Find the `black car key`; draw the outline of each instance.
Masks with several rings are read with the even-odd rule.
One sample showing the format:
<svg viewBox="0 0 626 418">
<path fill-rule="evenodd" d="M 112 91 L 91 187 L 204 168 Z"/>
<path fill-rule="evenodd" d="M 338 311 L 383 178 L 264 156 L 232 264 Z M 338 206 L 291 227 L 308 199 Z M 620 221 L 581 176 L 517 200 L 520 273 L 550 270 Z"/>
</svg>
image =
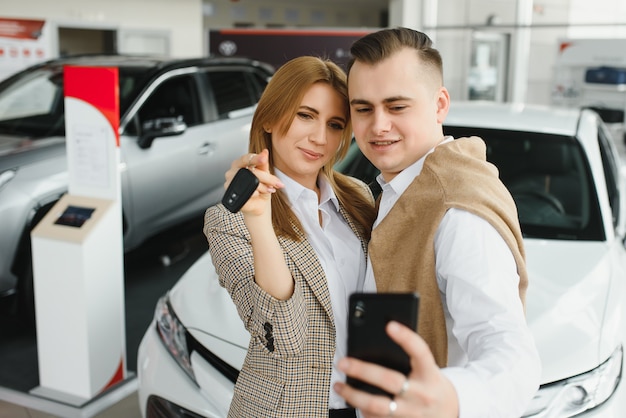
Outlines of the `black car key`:
<svg viewBox="0 0 626 418">
<path fill-rule="evenodd" d="M 229 185 L 222 199 L 222 204 L 230 211 L 234 213 L 238 212 L 252 195 L 256 189 L 259 183 L 258 179 L 248 168 L 240 168 Z"/>
</svg>

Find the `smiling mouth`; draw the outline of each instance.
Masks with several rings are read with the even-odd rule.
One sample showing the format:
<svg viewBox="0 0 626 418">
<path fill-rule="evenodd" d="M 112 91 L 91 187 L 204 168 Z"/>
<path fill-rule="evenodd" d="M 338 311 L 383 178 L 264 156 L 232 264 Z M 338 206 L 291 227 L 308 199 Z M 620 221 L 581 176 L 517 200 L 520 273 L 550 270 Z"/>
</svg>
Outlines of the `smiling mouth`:
<svg viewBox="0 0 626 418">
<path fill-rule="evenodd" d="M 384 141 L 372 141 L 369 143 L 376 146 L 380 146 L 391 145 L 399 141 L 397 140 L 386 140 Z"/>
<path fill-rule="evenodd" d="M 310 157 L 311 158 L 317 159 L 322 158 L 323 155 L 322 154 L 307 150 L 302 150 L 304 154 Z"/>
</svg>

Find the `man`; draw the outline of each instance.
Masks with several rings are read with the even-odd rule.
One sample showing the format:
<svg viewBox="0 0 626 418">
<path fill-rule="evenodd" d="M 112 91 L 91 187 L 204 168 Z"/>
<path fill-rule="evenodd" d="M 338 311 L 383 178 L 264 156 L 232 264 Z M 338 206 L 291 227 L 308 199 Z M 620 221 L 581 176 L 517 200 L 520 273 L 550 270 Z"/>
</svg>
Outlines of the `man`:
<svg viewBox="0 0 626 418">
<path fill-rule="evenodd" d="M 540 376 L 540 362 L 524 313 L 527 279 L 522 238 L 514 202 L 498 176 L 497 169 L 485 161 L 485 145 L 479 137 L 452 139 L 444 136 L 442 127 L 451 99 L 444 85 L 441 57 L 424 33 L 399 27 L 372 33 L 355 42 L 351 50 L 352 58 L 348 68 L 348 86 L 354 135 L 362 152 L 381 172 L 378 180 L 383 190 L 369 248 L 368 276 L 374 276 L 379 292 L 417 291 L 420 295 L 419 335 L 396 323 L 389 323 L 387 332 L 411 357 L 412 372 L 408 375 L 350 358 L 342 359 L 337 366 L 348 375 L 375 385 L 397 395 L 392 399 L 359 391 L 343 383 L 335 384 L 335 390 L 365 416 L 468 417 L 520 417 L 538 388 Z"/>
</svg>

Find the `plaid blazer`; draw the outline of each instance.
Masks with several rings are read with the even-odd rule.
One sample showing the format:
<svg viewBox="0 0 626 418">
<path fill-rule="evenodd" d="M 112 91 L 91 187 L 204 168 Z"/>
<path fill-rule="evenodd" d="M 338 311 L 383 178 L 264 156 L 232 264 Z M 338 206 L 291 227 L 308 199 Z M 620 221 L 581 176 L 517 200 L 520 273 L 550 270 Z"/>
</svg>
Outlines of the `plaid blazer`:
<svg viewBox="0 0 626 418">
<path fill-rule="evenodd" d="M 289 300 L 281 301 L 270 296 L 258 287 L 254 281 L 253 260 L 249 234 L 245 226 L 242 213 L 232 214 L 220 204 L 206 209 L 204 230 L 221 285 L 228 290 L 242 320 L 251 336 L 246 357 L 236 385 L 228 416 L 256 418 L 269 417 L 328 417 L 328 402 L 332 363 L 335 350 L 335 328 L 330 296 L 325 274 L 312 247 L 301 230 L 301 242 L 279 237 L 286 263 L 295 281 L 295 292 Z M 367 243 L 361 233 L 342 207 L 340 212 L 361 241 L 362 249 L 366 255 Z"/>
</svg>

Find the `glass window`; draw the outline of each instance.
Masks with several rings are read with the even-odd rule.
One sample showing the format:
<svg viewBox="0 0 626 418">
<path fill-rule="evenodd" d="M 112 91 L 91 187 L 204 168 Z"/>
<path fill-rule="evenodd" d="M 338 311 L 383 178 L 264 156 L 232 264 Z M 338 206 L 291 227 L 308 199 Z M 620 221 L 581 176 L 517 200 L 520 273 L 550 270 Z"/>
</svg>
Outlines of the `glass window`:
<svg viewBox="0 0 626 418">
<path fill-rule="evenodd" d="M 64 131 L 64 111 L 63 78 L 62 68 L 58 67 L 50 69 L 38 70 L 16 78 L 12 78 L 3 83 L 0 92 L 0 132 L 15 135 L 25 136 L 35 139 L 52 135 L 62 135 Z"/>
<path fill-rule="evenodd" d="M 139 111 L 139 115 L 140 125 L 142 126 L 148 121 L 165 118 L 181 118 L 189 126 L 194 126 L 200 123 L 199 109 L 195 81 L 191 75 L 183 75 L 170 78 L 161 83 L 150 95 Z"/>
<path fill-rule="evenodd" d="M 255 105 L 257 100 L 256 96 L 245 72 L 232 70 L 223 70 L 219 71 L 212 71 L 205 73 L 213 93 L 215 102 L 217 109 L 218 118 L 222 119 L 227 118 L 229 112 L 241 109 Z"/>
<path fill-rule="evenodd" d="M 269 77 L 267 75 L 263 75 L 257 72 L 252 72 L 254 81 L 255 85 L 256 83 L 255 94 L 255 102 L 259 100 L 266 86 L 269 81 Z"/>
<path fill-rule="evenodd" d="M 550 239 L 579 240 L 604 240 L 605 236 L 595 187 L 584 152 L 576 139 L 571 137 L 538 133 L 458 127 L 445 127 L 446 134 L 458 137 L 475 135 L 483 138 L 487 147 L 487 159 L 497 167 L 502 181 L 506 185 L 515 201 L 523 234 L 528 237 Z"/>
<path fill-rule="evenodd" d="M 51 71 L 39 71 L 28 75 L 2 92 L 0 96 L 0 120 L 12 119 L 52 113 L 54 105 L 58 102 L 59 96 L 63 94 L 62 73 Z"/>
</svg>

